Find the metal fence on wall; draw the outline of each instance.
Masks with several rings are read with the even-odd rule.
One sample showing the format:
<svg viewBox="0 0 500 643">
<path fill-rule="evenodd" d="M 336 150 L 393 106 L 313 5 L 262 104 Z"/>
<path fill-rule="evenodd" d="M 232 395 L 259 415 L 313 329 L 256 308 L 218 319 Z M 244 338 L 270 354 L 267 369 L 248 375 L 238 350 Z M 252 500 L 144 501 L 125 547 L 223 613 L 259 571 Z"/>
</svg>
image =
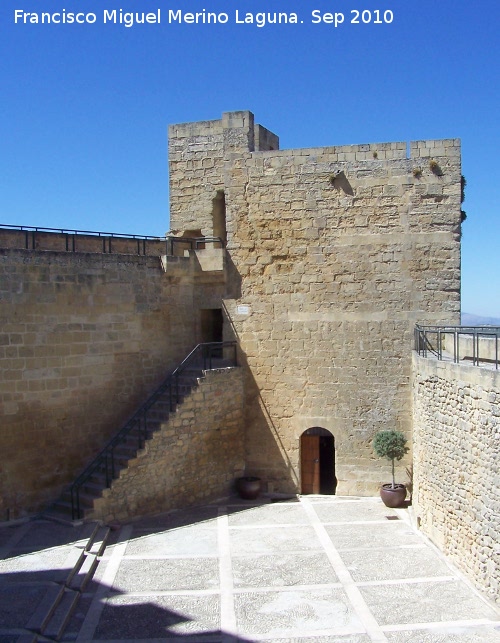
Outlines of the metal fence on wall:
<svg viewBox="0 0 500 643">
<path fill-rule="evenodd" d="M 70 252 L 85 252 L 111 254 L 131 254 L 157 256 L 162 254 L 183 256 L 186 250 L 200 250 L 210 246 L 223 249 L 224 243 L 220 237 L 184 237 L 140 235 L 83 230 L 64 229 L 0 224 L 0 247 L 13 248 L 22 248 L 28 250 L 46 250 Z"/>
<path fill-rule="evenodd" d="M 430 353 L 439 360 L 451 360 L 455 363 L 462 361 L 468 361 L 477 366 L 494 366 L 498 371 L 500 355 L 500 327 L 496 326 L 426 326 L 416 325 L 414 333 L 415 341 L 415 349 L 421 356 L 428 357 Z"/>
</svg>

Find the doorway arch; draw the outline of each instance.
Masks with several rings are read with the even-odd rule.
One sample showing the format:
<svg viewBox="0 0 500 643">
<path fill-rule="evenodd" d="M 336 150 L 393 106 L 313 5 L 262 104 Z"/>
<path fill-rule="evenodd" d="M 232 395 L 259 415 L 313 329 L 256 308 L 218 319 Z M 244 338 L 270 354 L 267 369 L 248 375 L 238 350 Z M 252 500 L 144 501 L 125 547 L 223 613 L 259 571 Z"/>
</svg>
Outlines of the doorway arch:
<svg viewBox="0 0 500 643">
<path fill-rule="evenodd" d="M 321 427 L 312 427 L 303 432 L 300 439 L 301 483 L 301 494 L 335 494 L 337 482 L 335 474 L 335 440 L 331 432 Z"/>
</svg>

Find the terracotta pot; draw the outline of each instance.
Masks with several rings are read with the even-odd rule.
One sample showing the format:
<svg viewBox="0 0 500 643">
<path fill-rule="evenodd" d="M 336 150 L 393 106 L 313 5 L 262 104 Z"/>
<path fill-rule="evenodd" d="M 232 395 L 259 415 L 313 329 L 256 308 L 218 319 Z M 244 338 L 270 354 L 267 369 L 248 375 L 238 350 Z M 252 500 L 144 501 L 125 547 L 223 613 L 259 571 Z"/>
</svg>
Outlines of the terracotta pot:
<svg viewBox="0 0 500 643">
<path fill-rule="evenodd" d="M 405 485 L 401 484 L 396 484 L 393 489 L 391 483 L 382 485 L 380 491 L 380 495 L 384 503 L 387 507 L 394 508 L 402 506 L 405 500 L 407 491 Z"/>
<path fill-rule="evenodd" d="M 244 476 L 236 480 L 236 488 L 241 498 L 251 500 L 255 499 L 259 496 L 261 489 L 261 480 L 259 477 L 249 476 Z"/>
</svg>

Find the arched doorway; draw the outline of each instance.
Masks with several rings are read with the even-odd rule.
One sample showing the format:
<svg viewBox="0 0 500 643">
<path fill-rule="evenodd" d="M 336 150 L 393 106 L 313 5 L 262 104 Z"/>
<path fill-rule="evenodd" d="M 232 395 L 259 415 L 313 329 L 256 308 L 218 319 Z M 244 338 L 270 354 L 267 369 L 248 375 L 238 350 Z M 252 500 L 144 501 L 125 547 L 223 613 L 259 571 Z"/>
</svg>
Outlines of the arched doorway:
<svg viewBox="0 0 500 643">
<path fill-rule="evenodd" d="M 300 443 L 301 465 L 301 494 L 335 494 L 336 486 L 337 482 L 335 474 L 335 445 L 333 435 L 326 429 L 319 427 L 312 427 L 304 432 L 301 436 Z"/>
</svg>

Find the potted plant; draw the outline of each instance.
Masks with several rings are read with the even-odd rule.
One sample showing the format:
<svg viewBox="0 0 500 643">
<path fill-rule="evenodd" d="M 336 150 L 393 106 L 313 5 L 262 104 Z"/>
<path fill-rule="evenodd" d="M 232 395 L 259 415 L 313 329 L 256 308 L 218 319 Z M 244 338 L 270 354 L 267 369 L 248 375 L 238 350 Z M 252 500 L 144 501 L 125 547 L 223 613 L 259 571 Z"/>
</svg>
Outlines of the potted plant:
<svg viewBox="0 0 500 643">
<path fill-rule="evenodd" d="M 383 484 L 380 490 L 381 497 L 385 505 L 392 508 L 401 506 L 406 498 L 406 488 L 404 484 L 395 484 L 395 460 L 401 460 L 409 449 L 406 445 L 407 440 L 402 432 L 393 430 L 378 432 L 375 437 L 373 443 L 374 450 L 377 456 L 391 460 L 392 466 L 392 483 Z"/>
</svg>

